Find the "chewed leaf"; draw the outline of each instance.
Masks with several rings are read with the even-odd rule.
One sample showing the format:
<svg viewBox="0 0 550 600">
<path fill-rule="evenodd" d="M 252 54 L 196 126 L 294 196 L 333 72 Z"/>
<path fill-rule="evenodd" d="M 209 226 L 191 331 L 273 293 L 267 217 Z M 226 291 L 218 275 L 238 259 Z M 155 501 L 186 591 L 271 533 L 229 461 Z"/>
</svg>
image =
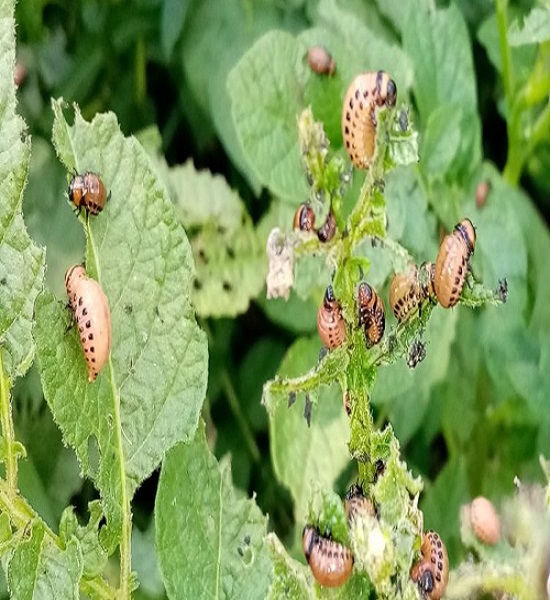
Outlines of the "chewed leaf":
<svg viewBox="0 0 550 600">
<path fill-rule="evenodd" d="M 66 298 L 55 300 L 51 294 L 42 294 L 37 301 L 35 331 L 40 371 L 45 397 L 67 443 L 74 448 L 85 474 L 91 477 L 99 490 L 107 520 L 115 532 L 120 525 L 121 508 L 139 485 L 158 465 L 167 450 L 179 441 L 192 439 L 196 429 L 207 382 L 207 339 L 197 325 L 191 300 L 191 283 L 194 269 L 190 247 L 165 188 L 157 178 L 144 151 L 135 139 L 123 137 L 113 114 L 98 115 L 88 124 L 76 110 L 74 126 L 65 121 L 60 102 L 55 102 L 54 140 L 58 154 L 68 169 L 91 170 L 99 173 L 111 195 L 102 213 L 89 219 L 87 257 L 86 263 L 88 274 L 99 282 L 109 301 L 112 321 L 112 345 L 110 359 L 94 383 L 88 383 L 84 359 L 76 330 L 66 332 L 71 313 L 65 306 Z"/>
<path fill-rule="evenodd" d="M 194 441 L 188 445 L 180 444 L 168 453 L 163 465 L 155 506 L 156 544 L 161 570 L 169 598 L 265 598 L 270 581 L 270 563 L 265 546 L 266 520 L 253 500 L 246 499 L 232 487 L 229 465 L 219 465 L 207 446 L 203 423 L 201 424 Z"/>
<path fill-rule="evenodd" d="M 243 312 L 248 308 L 250 300 L 258 295 L 263 285 L 266 269 L 265 251 L 259 240 L 251 220 L 241 199 L 228 185 L 223 178 L 205 171 L 197 172 L 191 161 L 182 166 L 170 169 L 168 176 L 172 194 L 182 223 L 188 232 L 197 268 L 193 298 L 199 314 L 204 317 L 234 316 Z"/>
<path fill-rule="evenodd" d="M 268 595 L 269 600 L 277 600 L 282 597 L 290 597 L 297 600 L 307 600 L 313 597 L 310 588 L 311 585 L 307 577 L 308 568 L 290 557 L 281 543 L 274 533 L 270 533 L 266 538 L 267 548 L 274 566 L 274 579 Z"/>
<path fill-rule="evenodd" d="M 11 3 L 3 3 L 0 13 L 0 104 L 2 108 L 0 119 L 0 199 L 0 334 L 2 342 L 2 356 L 5 372 L 13 379 L 24 374 L 31 364 L 34 351 L 32 336 L 32 322 L 34 301 L 42 286 L 44 273 L 44 252 L 33 243 L 26 230 L 21 210 L 22 194 L 29 166 L 30 150 L 30 141 L 25 132 L 25 124 L 15 111 L 16 106 L 15 87 L 13 83 L 13 71 L 15 60 L 15 37 Z"/>
</svg>

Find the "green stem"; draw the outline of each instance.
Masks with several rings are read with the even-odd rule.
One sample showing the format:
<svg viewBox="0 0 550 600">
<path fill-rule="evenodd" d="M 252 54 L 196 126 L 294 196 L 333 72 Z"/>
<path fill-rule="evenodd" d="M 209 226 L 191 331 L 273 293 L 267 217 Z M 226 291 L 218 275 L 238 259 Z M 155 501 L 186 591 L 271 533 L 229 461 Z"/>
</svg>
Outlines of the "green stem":
<svg viewBox="0 0 550 600">
<path fill-rule="evenodd" d="M 121 512 L 122 516 L 121 535 L 119 550 L 120 556 L 120 567 L 119 598 L 123 600 L 131 598 L 132 587 L 131 564 L 131 543 L 132 525 L 131 498 L 128 491 L 124 450 L 122 424 L 120 410 L 120 399 L 117 392 L 117 387 L 111 357 L 109 355 L 109 366 L 114 434 L 117 451 L 119 468 Z M 99 283 L 101 279 L 97 252 L 87 217 L 86 226 L 90 259 L 94 264 Z"/>
<path fill-rule="evenodd" d="M 10 398 L 10 380 L 4 373 L 3 354 L 0 350 L 0 415 L 4 447 L 4 459 L 6 470 L 6 477 L 8 488 L 12 495 L 16 495 L 18 490 L 17 461 L 17 455 L 15 435 L 12 416 L 12 410 Z"/>
<path fill-rule="evenodd" d="M 255 463 L 259 462 L 261 458 L 261 454 L 248 423 L 243 413 L 236 393 L 226 369 L 222 371 L 222 384 L 232 413 L 236 420 L 247 447 L 252 458 Z"/>
<path fill-rule="evenodd" d="M 507 12 L 508 0 L 496 0 L 496 12 L 502 68 L 502 73 L 507 111 L 511 109 L 513 93 L 513 76 L 512 69 L 511 50 L 507 38 L 508 23 L 507 20 Z"/>
</svg>

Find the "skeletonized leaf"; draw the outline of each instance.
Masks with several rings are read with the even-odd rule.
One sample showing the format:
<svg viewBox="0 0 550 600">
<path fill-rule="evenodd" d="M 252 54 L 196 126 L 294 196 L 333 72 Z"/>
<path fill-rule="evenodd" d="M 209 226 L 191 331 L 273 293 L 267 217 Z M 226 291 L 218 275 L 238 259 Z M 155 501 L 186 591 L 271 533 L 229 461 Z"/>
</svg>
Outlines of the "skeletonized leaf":
<svg viewBox="0 0 550 600">
<path fill-rule="evenodd" d="M 44 266 L 44 252 L 31 241 L 24 224 L 21 209 L 22 195 L 29 167 L 30 151 L 30 140 L 26 135 L 25 123 L 15 112 L 16 105 L 15 88 L 13 83 L 15 58 L 15 25 L 13 15 L 13 6 L 11 2 L 3 2 L 0 7 L 0 104 L 2 108 L 0 120 L 0 334 L 2 341 L 2 356 L 5 372 L 13 379 L 24 374 L 32 363 L 34 348 L 32 337 L 32 322 L 34 301 L 43 284 Z"/>
<path fill-rule="evenodd" d="M 109 300 L 112 319 L 113 340 L 110 360 L 94 383 L 88 383 L 85 362 L 76 330 L 66 332 L 71 316 L 65 307 L 66 299 L 57 300 L 47 292 L 38 297 L 36 308 L 37 353 L 45 397 L 67 443 L 74 447 L 85 474 L 91 477 L 100 491 L 104 511 L 116 539 L 123 508 L 137 487 L 157 466 L 167 450 L 179 441 L 192 439 L 206 389 L 207 347 L 205 335 L 197 326 L 190 297 L 194 267 L 190 247 L 165 188 L 158 179 L 143 150 L 135 139 L 123 137 L 113 114 L 98 115 L 88 124 L 76 110 L 74 125 L 70 126 L 62 114 L 62 102 L 54 102 L 54 140 L 58 154 L 68 170 L 99 172 L 111 196 L 104 210 L 98 217 L 90 217 L 86 262 L 88 275 L 98 280 Z"/>
<path fill-rule="evenodd" d="M 265 598 L 270 584 L 272 567 L 265 547 L 266 521 L 253 500 L 247 499 L 232 486 L 230 469 L 227 463 L 219 465 L 207 446 L 203 424 L 201 424 L 194 441 L 188 445 L 180 444 L 168 453 L 163 464 L 155 506 L 156 544 L 159 562 L 169 598 Z"/>
<path fill-rule="evenodd" d="M 197 172 L 191 161 L 182 166 L 172 168 L 168 175 L 177 209 L 183 225 L 189 233 L 192 248 L 197 267 L 197 274 L 194 283 L 194 302 L 200 315 L 204 317 L 235 316 L 247 310 L 251 299 L 258 295 L 263 285 L 266 269 L 265 245 L 261 244 L 243 202 L 222 177 L 205 171 Z"/>
</svg>

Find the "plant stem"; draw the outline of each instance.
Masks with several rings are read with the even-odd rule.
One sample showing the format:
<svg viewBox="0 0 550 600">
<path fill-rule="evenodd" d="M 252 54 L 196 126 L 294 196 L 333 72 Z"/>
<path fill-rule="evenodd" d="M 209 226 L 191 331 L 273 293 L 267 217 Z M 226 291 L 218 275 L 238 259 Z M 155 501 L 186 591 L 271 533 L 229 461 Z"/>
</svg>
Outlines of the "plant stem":
<svg viewBox="0 0 550 600">
<path fill-rule="evenodd" d="M 131 499 L 127 484 L 126 469 L 122 425 L 120 410 L 120 398 L 117 391 L 117 386 L 111 356 L 109 356 L 109 378 L 111 390 L 113 424 L 118 465 L 120 490 L 119 491 L 121 515 L 121 536 L 119 548 L 120 558 L 120 567 L 119 598 L 123 600 L 131 598 L 132 586 L 131 561 L 131 544 L 132 524 Z M 94 264 L 98 279 L 100 282 L 100 270 L 97 256 L 97 252 L 89 224 L 86 217 L 86 230 L 88 242 L 89 258 Z"/>
<path fill-rule="evenodd" d="M 10 396 L 10 380 L 4 373 L 3 354 L 0 349 L 0 416 L 4 446 L 4 459 L 6 470 L 6 478 L 9 491 L 12 495 L 16 495 L 18 490 L 17 461 L 17 456 L 15 434 L 13 425 L 11 401 Z"/>
<path fill-rule="evenodd" d="M 259 462 L 261 458 L 261 454 L 247 421 L 242 411 L 238 398 L 231 380 L 226 370 L 224 368 L 222 375 L 222 384 L 232 413 L 236 420 L 247 447 L 252 458 L 255 463 Z"/>
</svg>

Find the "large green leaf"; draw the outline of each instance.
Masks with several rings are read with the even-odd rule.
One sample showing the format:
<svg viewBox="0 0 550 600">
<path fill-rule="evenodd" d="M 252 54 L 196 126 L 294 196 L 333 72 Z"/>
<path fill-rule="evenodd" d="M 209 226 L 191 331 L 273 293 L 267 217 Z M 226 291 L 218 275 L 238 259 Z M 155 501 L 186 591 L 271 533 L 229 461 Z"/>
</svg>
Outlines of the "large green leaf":
<svg viewBox="0 0 550 600">
<path fill-rule="evenodd" d="M 85 474 L 92 478 L 99 489 L 108 523 L 116 534 L 121 524 L 122 513 L 136 488 L 157 466 L 168 449 L 179 441 L 192 439 L 206 389 L 207 369 L 207 348 L 205 335 L 197 326 L 190 298 L 193 264 L 190 247 L 165 188 L 158 180 L 143 150 L 133 138 L 123 138 L 113 114 L 98 115 L 88 124 L 76 110 L 74 125 L 70 126 L 62 115 L 62 102 L 54 102 L 54 140 L 58 154 L 69 170 L 93 170 L 100 173 L 111 196 L 104 211 L 97 217 L 90 217 L 86 260 L 88 275 L 98 280 L 109 299 L 112 318 L 113 340 L 110 360 L 95 382 L 88 383 L 84 358 L 76 330 L 66 332 L 71 319 L 64 300 L 56 300 L 49 292 L 39 296 L 36 307 L 36 325 L 37 351 L 44 394 L 67 443 L 75 449 Z"/>
<path fill-rule="evenodd" d="M 265 544 L 266 520 L 253 500 L 247 499 L 232 486 L 230 469 L 227 463 L 219 465 L 207 446 L 203 425 L 201 425 L 193 442 L 177 446 L 168 453 L 163 465 L 155 506 L 156 544 L 162 574 L 169 598 L 265 598 L 270 584 L 272 567 Z"/>
<path fill-rule="evenodd" d="M 21 209 L 22 195 L 29 167 L 30 149 L 30 140 L 27 136 L 25 123 L 15 112 L 16 105 L 15 88 L 13 81 L 13 68 L 15 61 L 15 25 L 13 17 L 13 6 L 11 2 L 3 2 L 0 6 L 0 104 L 2 108 L 0 116 L 0 285 L 0 335 L 2 339 L 1 350 L 4 371 L 12 380 L 26 372 L 32 361 L 34 350 L 32 335 L 32 321 L 34 301 L 43 284 L 44 262 L 43 250 L 37 247 L 30 238 L 25 227 Z"/>
<path fill-rule="evenodd" d="M 244 153 L 257 177 L 273 194 L 296 204 L 296 199 L 307 195 L 307 187 L 304 173 L 301 166 L 296 119 L 302 107 L 300 85 L 297 78 L 297 69 L 306 67 L 302 63 L 303 48 L 292 35 L 281 31 L 273 31 L 266 34 L 251 47 L 229 74 L 228 85 L 232 113 Z"/>
</svg>

